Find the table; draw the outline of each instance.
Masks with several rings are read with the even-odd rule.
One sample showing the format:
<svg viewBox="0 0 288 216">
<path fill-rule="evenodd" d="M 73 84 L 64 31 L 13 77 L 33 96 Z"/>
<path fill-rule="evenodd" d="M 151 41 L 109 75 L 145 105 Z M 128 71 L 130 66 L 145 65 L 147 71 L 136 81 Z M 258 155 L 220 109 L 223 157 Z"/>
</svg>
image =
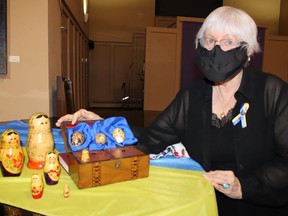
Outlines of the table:
<svg viewBox="0 0 288 216">
<path fill-rule="evenodd" d="M 0 203 L 1 203 L 45 215 L 59 215 L 63 216 L 68 215 L 91 215 L 120 216 L 155 215 L 159 216 L 166 215 L 190 215 L 213 216 L 218 215 L 214 188 L 211 184 L 203 178 L 201 169 L 196 162 L 192 163 L 187 159 L 177 162 L 170 158 L 168 163 L 172 163 L 174 168 L 162 167 L 167 163 L 168 159 L 156 161 L 151 161 L 149 177 L 92 188 L 80 189 L 76 186 L 64 169 L 61 170 L 61 176 L 58 184 L 53 186 L 45 185 L 43 197 L 38 200 L 33 199 L 30 190 L 31 175 L 37 170 L 28 169 L 26 164 L 28 160 L 25 147 L 28 127 L 27 123 L 18 120 L 0 125 L 0 132 L 9 128 L 17 130 L 21 137 L 21 142 L 25 156 L 25 165 L 20 177 L 3 177 L 0 171 Z M 52 132 L 54 137 L 55 148 L 61 152 L 65 151 L 60 129 L 52 128 Z M 67 182 L 70 188 L 70 198 L 63 198 L 64 186 Z"/>
<path fill-rule="evenodd" d="M 45 215 L 59 215 L 63 216 L 68 215 L 103 215 L 107 216 L 118 215 L 132 216 L 141 215 L 190 215 L 213 216 L 218 214 L 214 190 L 211 184 L 203 178 L 201 171 L 196 171 L 150 166 L 150 175 L 146 178 L 117 183 L 93 188 L 79 189 L 74 183 L 68 174 L 62 168 L 60 180 L 58 184 L 53 186 L 45 185 L 43 197 L 37 200 L 32 198 L 30 190 L 30 183 L 32 174 L 36 171 L 26 167 L 27 155 L 24 147 L 26 162 L 20 177 L 4 177 L 0 176 L 0 202 L 4 204 L 10 205 L 30 211 Z M 70 186 L 70 198 L 63 198 L 63 191 L 65 182 Z"/>
</svg>

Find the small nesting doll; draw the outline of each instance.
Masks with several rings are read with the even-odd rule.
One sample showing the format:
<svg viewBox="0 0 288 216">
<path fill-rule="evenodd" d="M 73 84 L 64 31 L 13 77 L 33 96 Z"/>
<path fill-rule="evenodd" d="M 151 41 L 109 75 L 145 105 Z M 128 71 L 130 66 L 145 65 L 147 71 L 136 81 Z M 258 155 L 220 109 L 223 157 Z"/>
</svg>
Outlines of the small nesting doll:
<svg viewBox="0 0 288 216">
<path fill-rule="evenodd" d="M 20 142 L 20 136 L 18 132 L 14 130 L 10 129 L 8 129 L 3 132 L 1 136 L 0 157 L 1 164 L 1 168 L 3 176 L 19 176 L 21 173 L 23 168 L 24 158 L 23 151 Z"/>
<path fill-rule="evenodd" d="M 115 128 L 113 131 L 112 135 L 116 141 L 117 143 L 121 143 L 124 142 L 125 138 L 125 136 L 124 131 L 120 128 Z"/>
<path fill-rule="evenodd" d="M 31 185 L 30 185 L 32 196 L 34 199 L 38 199 L 42 197 L 44 190 L 44 184 L 42 176 L 40 173 L 36 172 L 37 173 L 32 174 L 31 181 Z"/>
<path fill-rule="evenodd" d="M 29 122 L 28 134 L 26 142 L 26 148 L 29 160 L 27 166 L 31 169 L 43 169 L 45 163 L 45 159 L 46 153 L 52 151 L 54 148 L 54 142 L 52 132 L 51 133 L 50 121 L 47 115 L 44 113 L 39 112 L 34 114 L 30 117 Z"/>
<path fill-rule="evenodd" d="M 82 150 L 81 159 L 82 162 L 89 162 L 90 160 L 89 150 L 86 148 Z"/>
<path fill-rule="evenodd" d="M 64 198 L 69 198 L 70 194 L 69 186 L 66 182 L 64 185 L 64 187 L 63 194 Z"/>
<path fill-rule="evenodd" d="M 58 158 L 58 154 L 53 151 L 46 153 L 46 155 L 44 169 L 43 169 L 45 181 L 47 185 L 56 185 L 58 182 L 60 178 L 60 174 L 61 170 L 60 164 Z"/>
</svg>

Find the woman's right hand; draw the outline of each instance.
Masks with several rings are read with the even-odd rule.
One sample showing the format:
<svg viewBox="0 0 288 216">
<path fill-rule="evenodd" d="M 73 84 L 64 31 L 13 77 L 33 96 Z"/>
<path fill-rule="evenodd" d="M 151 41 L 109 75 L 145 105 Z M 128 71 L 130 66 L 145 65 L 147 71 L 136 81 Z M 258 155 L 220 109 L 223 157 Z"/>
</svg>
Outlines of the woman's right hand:
<svg viewBox="0 0 288 216">
<path fill-rule="evenodd" d="M 71 123 L 72 125 L 76 123 L 77 121 L 90 120 L 104 120 L 100 116 L 90 111 L 88 111 L 85 109 L 81 109 L 79 110 L 73 114 L 68 114 L 59 118 L 55 124 L 58 127 L 60 127 L 62 122 L 67 121 L 71 121 Z"/>
</svg>

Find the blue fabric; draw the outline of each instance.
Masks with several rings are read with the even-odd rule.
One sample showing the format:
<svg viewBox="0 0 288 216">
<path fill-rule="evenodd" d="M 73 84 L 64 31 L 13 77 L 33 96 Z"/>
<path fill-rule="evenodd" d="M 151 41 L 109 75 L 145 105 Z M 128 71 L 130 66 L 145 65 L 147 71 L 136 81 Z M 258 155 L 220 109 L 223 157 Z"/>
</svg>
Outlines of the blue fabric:
<svg viewBox="0 0 288 216">
<path fill-rule="evenodd" d="M 28 123 L 18 120 L 14 120 L 16 121 L 12 121 L 5 124 L 0 124 L 0 132 L 2 135 L 2 132 L 8 129 L 12 129 L 17 131 L 18 132 L 20 136 L 21 146 L 25 147 L 26 145 L 26 141 L 28 134 Z M 54 148 L 58 150 L 60 152 L 65 152 L 65 149 L 63 140 L 61 132 L 62 131 L 58 128 L 53 128 L 51 129 L 54 140 Z"/>
<path fill-rule="evenodd" d="M 174 168 L 203 171 L 203 169 L 197 162 L 190 158 L 177 158 L 173 156 L 168 156 L 155 160 L 150 160 L 150 165 L 154 166 L 158 166 Z M 28 123 L 19 120 L 15 120 L 4 124 L 0 124 L 0 133 L 8 129 L 13 129 L 18 132 L 20 136 L 21 146 L 26 147 L 26 139 L 28 135 Z M 120 122 L 111 121 L 111 118 L 108 122 L 102 121 L 96 121 L 90 128 L 94 134 L 97 131 L 105 132 L 109 131 L 106 124 L 103 128 L 103 123 L 112 125 L 112 127 L 126 125 L 125 120 L 119 118 Z M 65 152 L 64 142 L 62 136 L 61 129 L 57 128 L 52 128 L 51 130 L 53 135 L 54 141 L 54 148 L 61 153 Z M 99 145 L 103 146 L 103 144 L 94 144 L 91 148 L 95 148 L 95 149 L 99 148 Z M 130 137 L 129 140 L 134 142 L 135 141 L 133 137 Z M 93 135 L 92 140 L 95 139 Z M 128 128 L 125 132 L 127 133 Z"/>
<path fill-rule="evenodd" d="M 190 158 L 176 158 L 175 156 L 171 155 L 170 155 L 165 156 L 165 157 L 153 160 L 150 160 L 150 165 L 155 166 L 166 167 L 182 169 L 189 170 L 204 171 L 204 170 L 201 165 L 194 160 Z"/>
<path fill-rule="evenodd" d="M 119 147 L 122 146 L 131 145 L 137 143 L 137 139 L 132 132 L 128 124 L 126 119 L 123 117 L 111 117 L 104 120 L 98 121 L 93 122 L 95 123 L 90 124 L 84 123 L 86 122 L 81 122 L 72 128 L 66 128 L 68 139 L 68 143 L 73 151 L 78 151 L 87 148 L 90 150 L 99 150 Z M 79 146 L 73 146 L 71 143 L 71 138 L 74 132 L 79 132 L 83 134 L 85 138 L 83 145 Z M 125 135 L 125 140 L 121 143 L 117 143 L 115 139 L 112 135 L 114 128 L 119 128 L 123 130 Z M 97 133 L 103 133 L 106 137 L 106 143 L 102 144 L 96 143 L 96 137 L 95 139 Z"/>
</svg>

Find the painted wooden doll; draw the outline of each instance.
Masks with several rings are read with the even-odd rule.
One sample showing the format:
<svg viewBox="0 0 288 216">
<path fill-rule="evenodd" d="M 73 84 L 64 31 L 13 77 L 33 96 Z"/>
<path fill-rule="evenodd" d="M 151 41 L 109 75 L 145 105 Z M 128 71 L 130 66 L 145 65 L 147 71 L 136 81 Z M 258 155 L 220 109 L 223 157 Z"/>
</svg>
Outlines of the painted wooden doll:
<svg viewBox="0 0 288 216">
<path fill-rule="evenodd" d="M 28 134 L 26 142 L 26 146 L 27 154 L 29 159 L 27 164 L 28 168 L 33 169 L 42 169 L 44 168 L 45 160 L 46 153 L 52 151 L 54 148 L 54 143 L 53 136 L 51 130 L 50 121 L 47 115 L 44 113 L 39 112 L 34 114 L 30 117 L 28 126 L 29 126 L 28 130 Z"/>
<path fill-rule="evenodd" d="M 43 169 L 45 181 L 47 185 L 53 185 L 57 184 L 60 178 L 61 169 L 60 164 L 58 159 L 58 155 L 56 152 L 52 151 L 46 154 L 45 164 Z"/>
<path fill-rule="evenodd" d="M 0 158 L 1 164 L 1 168 L 3 176 L 19 176 L 21 173 L 23 168 L 24 160 L 24 156 L 22 148 L 20 142 L 20 136 L 18 132 L 14 130 L 10 129 L 8 129 L 3 132 L 1 136 Z"/>
<path fill-rule="evenodd" d="M 43 178 L 41 174 L 37 172 L 36 171 L 33 175 L 32 173 L 31 181 L 31 185 L 30 185 L 32 196 L 34 199 L 38 199 L 42 197 L 44 190 L 44 185 Z"/>
<path fill-rule="evenodd" d="M 69 198 L 70 194 L 69 185 L 66 183 L 65 182 L 63 193 L 64 198 Z"/>
<path fill-rule="evenodd" d="M 81 159 L 82 162 L 89 162 L 90 161 L 90 157 L 88 148 L 86 148 L 82 150 Z"/>
</svg>

